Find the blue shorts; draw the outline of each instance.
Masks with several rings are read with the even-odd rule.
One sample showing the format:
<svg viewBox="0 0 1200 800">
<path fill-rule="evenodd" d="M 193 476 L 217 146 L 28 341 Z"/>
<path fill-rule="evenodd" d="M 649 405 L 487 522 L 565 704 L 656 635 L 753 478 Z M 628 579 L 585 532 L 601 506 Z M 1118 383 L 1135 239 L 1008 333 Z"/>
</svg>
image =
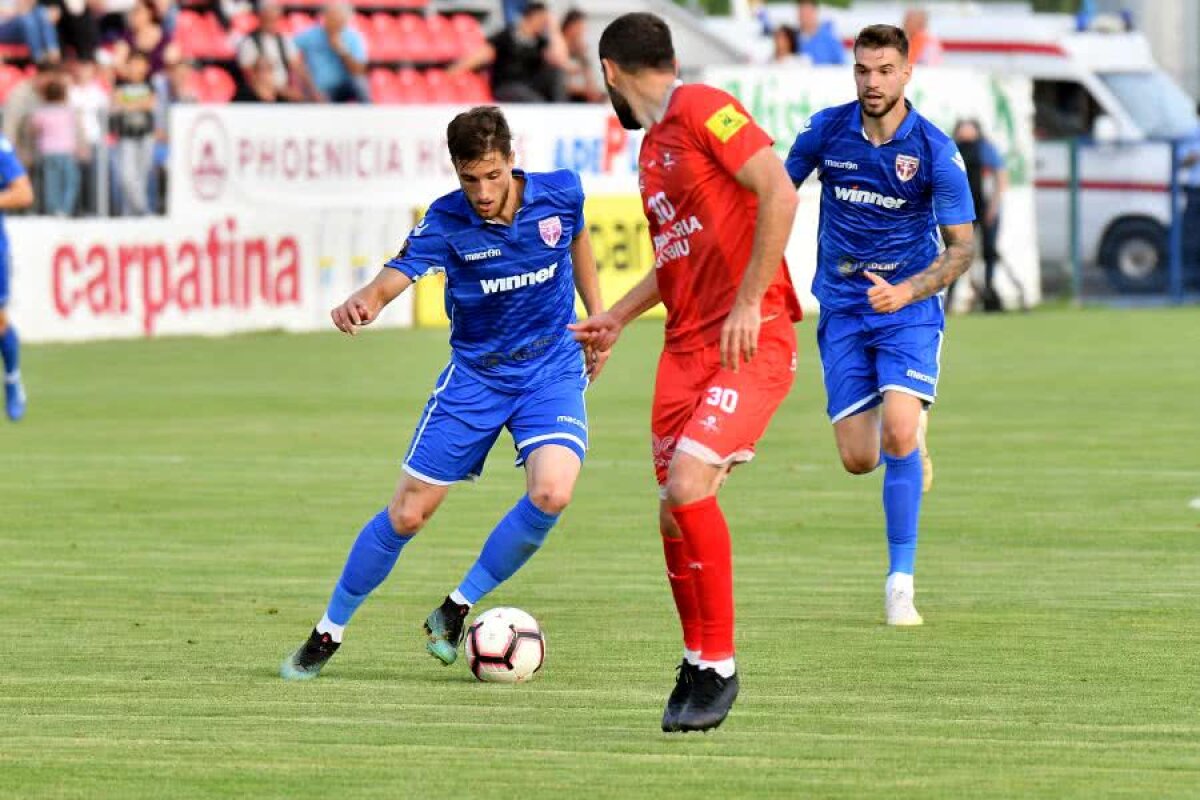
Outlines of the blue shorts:
<svg viewBox="0 0 1200 800">
<path fill-rule="evenodd" d="M 894 314 L 821 312 L 818 324 L 818 341 L 827 396 L 827 414 L 834 423 L 878 405 L 886 391 L 897 391 L 913 395 L 931 405 L 935 400 L 945 319 L 940 296 L 904 308 Z"/>
<path fill-rule="evenodd" d="M 453 361 L 440 375 L 418 423 L 403 465 L 407 474 L 437 486 L 480 477 L 488 454 L 502 429 L 507 428 L 513 437 L 516 453 L 515 466 L 521 466 L 532 451 L 545 444 L 554 444 L 571 448 L 583 461 L 588 444 L 587 418 L 584 396 L 588 381 L 584 375 L 550 382 L 538 388 L 522 393 L 503 392 L 486 385 Z"/>
</svg>

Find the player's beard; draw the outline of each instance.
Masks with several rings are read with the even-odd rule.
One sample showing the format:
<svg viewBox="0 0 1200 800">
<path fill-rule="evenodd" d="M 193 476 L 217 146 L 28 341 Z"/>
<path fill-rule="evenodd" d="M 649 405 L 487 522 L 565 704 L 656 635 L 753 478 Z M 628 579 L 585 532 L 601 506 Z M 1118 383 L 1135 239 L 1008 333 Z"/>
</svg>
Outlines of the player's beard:
<svg viewBox="0 0 1200 800">
<path fill-rule="evenodd" d="M 507 206 L 509 194 L 511 187 L 511 180 L 509 185 L 502 191 L 486 212 L 481 209 L 474 203 L 472 204 L 478 216 L 482 219 L 494 219 L 500 215 Z"/>
<path fill-rule="evenodd" d="M 902 96 L 898 95 L 891 98 L 884 97 L 882 100 L 884 104 L 881 110 L 876 112 L 868 110 L 868 99 L 862 96 L 859 97 L 860 107 L 865 116 L 873 118 L 881 118 L 887 115 L 895 106 L 900 100 Z"/>
<path fill-rule="evenodd" d="M 642 124 L 637 120 L 627 99 L 610 84 L 606 83 L 606 88 L 614 111 L 622 127 L 627 130 L 641 130 Z"/>
</svg>

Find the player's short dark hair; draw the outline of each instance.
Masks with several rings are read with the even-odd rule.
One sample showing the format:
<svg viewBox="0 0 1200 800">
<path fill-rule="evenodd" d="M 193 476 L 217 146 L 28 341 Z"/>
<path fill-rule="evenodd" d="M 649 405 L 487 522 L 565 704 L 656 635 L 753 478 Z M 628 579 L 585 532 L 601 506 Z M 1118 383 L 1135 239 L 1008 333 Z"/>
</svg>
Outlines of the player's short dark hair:
<svg viewBox="0 0 1200 800">
<path fill-rule="evenodd" d="M 854 48 L 856 52 L 859 48 L 876 49 L 893 48 L 897 50 L 903 58 L 908 59 L 909 45 L 908 38 L 902 28 L 887 24 L 875 24 L 863 28 L 859 33 L 854 42 Z"/>
<path fill-rule="evenodd" d="M 642 69 L 674 70 L 675 54 L 670 29 L 665 21 L 656 15 L 646 12 L 633 12 L 622 15 L 609 24 L 602 33 L 599 43 L 599 57 L 613 62 L 624 70 L 632 72 Z"/>
<path fill-rule="evenodd" d="M 525 6 L 522 12 L 522 17 L 529 17 L 540 12 L 544 12 L 548 10 L 547 4 L 538 0 L 534 0 L 533 2 L 528 2 Z"/>
<path fill-rule="evenodd" d="M 452 161 L 458 165 L 474 163 L 496 150 L 506 158 L 512 153 L 512 134 L 502 110 L 494 106 L 478 106 L 457 115 L 447 126 L 447 144 Z"/>
<path fill-rule="evenodd" d="M 560 28 L 564 32 L 572 25 L 587 18 L 585 12 L 578 8 L 571 8 L 563 17 Z"/>
</svg>

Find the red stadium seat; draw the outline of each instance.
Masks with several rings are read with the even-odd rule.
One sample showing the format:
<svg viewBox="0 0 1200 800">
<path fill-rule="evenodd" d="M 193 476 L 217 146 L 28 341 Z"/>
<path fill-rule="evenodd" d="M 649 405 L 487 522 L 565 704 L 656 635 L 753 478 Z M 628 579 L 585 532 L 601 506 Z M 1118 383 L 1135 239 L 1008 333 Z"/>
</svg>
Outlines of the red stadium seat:
<svg viewBox="0 0 1200 800">
<path fill-rule="evenodd" d="M 387 14 L 375 14 L 370 19 L 371 28 L 370 33 L 364 32 L 368 37 L 369 43 L 369 56 L 372 61 L 391 61 L 402 60 L 401 45 L 401 38 L 397 17 Z"/>
<path fill-rule="evenodd" d="M 415 69 L 406 67 L 397 71 L 395 83 L 397 102 L 413 104 L 426 103 L 430 101 L 427 85 L 423 75 Z"/>
<path fill-rule="evenodd" d="M 252 13 L 242 13 L 231 19 L 231 29 L 234 34 L 238 36 L 244 36 L 249 34 L 256 30 L 259 26 L 259 21 L 257 16 Z"/>
<path fill-rule="evenodd" d="M 390 70 L 385 68 L 373 68 L 368 71 L 368 80 L 373 104 L 390 104 L 398 102 L 397 95 L 395 74 Z"/>
<path fill-rule="evenodd" d="M 485 41 L 486 37 L 479 22 L 474 16 L 464 13 L 459 13 L 452 16 L 449 21 L 451 26 L 458 38 L 463 52 L 468 52 L 476 48 Z"/>
<path fill-rule="evenodd" d="M 218 103 L 228 103 L 236 92 L 236 84 L 233 78 L 222 67 L 212 66 L 207 66 L 200 71 L 203 90 L 201 95 L 203 102 Z"/>
<path fill-rule="evenodd" d="M 286 32 L 293 36 L 314 26 L 316 23 L 314 16 L 303 12 L 292 12 L 287 14 L 285 18 Z"/>
<path fill-rule="evenodd" d="M 462 48 L 461 43 L 448 18 L 439 14 L 433 14 L 426 18 L 426 27 L 430 44 L 430 56 L 432 61 L 441 62 L 448 62 L 457 58 L 461 53 Z"/>
<path fill-rule="evenodd" d="M 456 87 L 450 80 L 443 69 L 429 68 L 422 70 L 428 91 L 429 103 L 453 103 L 458 102 Z"/>
<path fill-rule="evenodd" d="M 429 37 L 428 29 L 423 18 L 414 14 L 404 14 L 397 17 L 397 33 L 399 40 L 398 49 L 400 53 L 399 60 L 417 63 L 426 63 L 432 61 L 433 49 Z"/>
<path fill-rule="evenodd" d="M 457 101 L 466 104 L 484 104 L 493 102 L 489 81 L 484 73 L 462 72 L 447 77 L 454 91 L 454 96 Z"/>
<path fill-rule="evenodd" d="M 0 44 L 0 58 L 8 60 L 13 60 L 28 59 L 30 56 L 30 52 L 27 46 L 19 44 Z"/>
</svg>

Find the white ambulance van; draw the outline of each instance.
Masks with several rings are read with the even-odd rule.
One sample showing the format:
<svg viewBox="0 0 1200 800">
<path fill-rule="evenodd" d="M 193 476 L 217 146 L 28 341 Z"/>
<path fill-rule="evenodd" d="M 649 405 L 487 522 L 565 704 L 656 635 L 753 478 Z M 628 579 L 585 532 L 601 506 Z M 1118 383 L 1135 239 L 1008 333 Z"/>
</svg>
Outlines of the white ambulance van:
<svg viewBox="0 0 1200 800">
<path fill-rule="evenodd" d="M 1085 137 L 1080 152 L 1080 250 L 1084 262 L 1104 268 L 1114 289 L 1133 292 L 1162 291 L 1167 285 L 1167 233 L 1170 222 L 1171 142 L 1197 134 L 1196 105 L 1155 62 L 1146 37 L 1135 31 L 1125 31 L 1119 20 L 1101 17 L 1089 31 L 1077 32 L 1074 15 L 1034 13 L 1020 4 L 1003 3 L 995 9 L 976 3 L 928 3 L 931 32 L 942 41 L 942 65 L 974 68 L 991 74 L 1028 76 L 1033 82 L 1035 153 L 1034 176 L 1040 258 L 1045 265 L 1059 267 L 1070 262 L 1069 190 L 1070 166 L 1068 139 Z M 900 24 L 907 4 L 858 2 L 850 10 L 823 9 L 849 49 L 856 31 L 872 23 Z M 795 24 L 794 8 L 769 7 L 772 22 Z M 749 57 L 763 58 L 761 40 Z"/>
</svg>

